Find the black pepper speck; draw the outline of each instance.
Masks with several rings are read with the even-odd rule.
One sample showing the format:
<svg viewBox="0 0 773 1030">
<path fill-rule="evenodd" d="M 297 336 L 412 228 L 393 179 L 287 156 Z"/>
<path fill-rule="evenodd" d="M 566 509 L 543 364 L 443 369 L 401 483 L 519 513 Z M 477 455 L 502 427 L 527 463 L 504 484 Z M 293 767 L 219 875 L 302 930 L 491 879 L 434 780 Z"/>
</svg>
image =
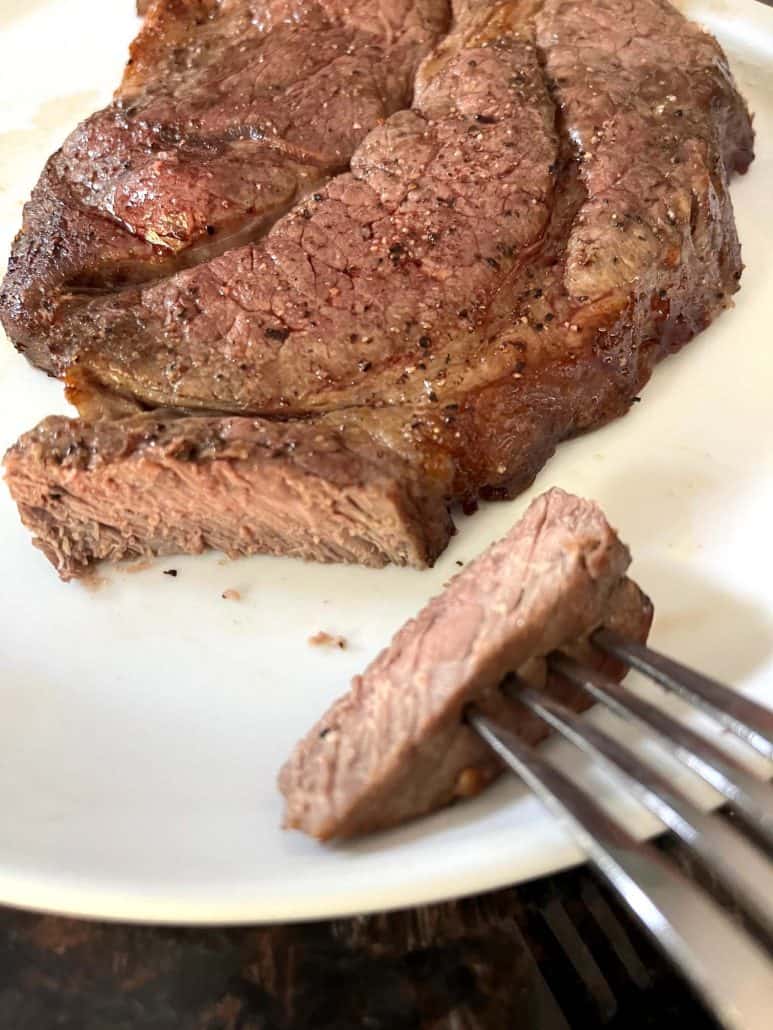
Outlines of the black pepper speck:
<svg viewBox="0 0 773 1030">
<path fill-rule="evenodd" d="M 280 342 L 284 342 L 289 337 L 290 333 L 289 329 L 283 328 L 276 328 L 270 327 L 265 330 L 265 336 L 270 339 Z"/>
</svg>

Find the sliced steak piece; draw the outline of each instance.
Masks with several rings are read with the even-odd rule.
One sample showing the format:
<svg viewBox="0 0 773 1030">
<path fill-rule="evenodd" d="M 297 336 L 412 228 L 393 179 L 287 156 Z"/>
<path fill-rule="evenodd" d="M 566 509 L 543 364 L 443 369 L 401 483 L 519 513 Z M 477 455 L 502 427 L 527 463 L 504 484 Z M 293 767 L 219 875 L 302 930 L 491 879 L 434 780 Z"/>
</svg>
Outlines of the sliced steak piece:
<svg viewBox="0 0 773 1030">
<path fill-rule="evenodd" d="M 221 417 L 183 417 L 172 411 L 92 424 L 52 416 L 18 442 L 6 455 L 6 475 L 22 519 L 64 580 L 83 574 L 94 561 L 145 557 L 152 554 L 195 553 L 214 547 L 232 556 L 257 553 L 286 554 L 321 561 L 349 561 L 375 567 L 391 563 L 421 567 L 431 564 L 446 544 L 452 529 L 442 491 L 423 480 L 415 481 L 403 462 L 360 433 L 328 431 L 321 435 L 313 426 Z"/>
<path fill-rule="evenodd" d="M 415 66 L 447 26 L 447 0 L 390 0 L 343 2 L 336 0 L 259 0 L 168 0 L 149 7 L 114 102 L 79 126 L 47 165 L 27 207 L 0 298 L 5 328 L 18 347 L 37 365 L 59 373 L 70 349 L 62 329 L 90 296 L 123 291 L 127 284 L 154 278 L 197 263 L 262 234 L 301 197 L 347 166 L 352 153 L 370 129 L 410 102 Z"/>
<path fill-rule="evenodd" d="M 596 505 L 554 489 L 536 499 L 511 531 L 453 579 L 446 589 L 398 632 L 390 644 L 352 684 L 349 694 L 337 701 L 299 744 L 280 774 L 280 786 L 286 800 L 286 824 L 322 839 L 347 837 L 393 825 L 430 811 L 481 788 L 500 772 L 499 762 L 463 721 L 464 709 L 472 703 L 532 742 L 545 734 L 545 727 L 521 706 L 506 700 L 497 689 L 506 671 L 522 670 L 532 682 L 544 680 L 544 664 L 536 661 L 557 648 L 575 647 L 602 623 L 638 639 L 645 640 L 653 613 L 647 599 L 624 574 L 631 558 Z M 583 705 L 580 695 L 565 685 L 557 692 L 576 706 Z"/>
</svg>

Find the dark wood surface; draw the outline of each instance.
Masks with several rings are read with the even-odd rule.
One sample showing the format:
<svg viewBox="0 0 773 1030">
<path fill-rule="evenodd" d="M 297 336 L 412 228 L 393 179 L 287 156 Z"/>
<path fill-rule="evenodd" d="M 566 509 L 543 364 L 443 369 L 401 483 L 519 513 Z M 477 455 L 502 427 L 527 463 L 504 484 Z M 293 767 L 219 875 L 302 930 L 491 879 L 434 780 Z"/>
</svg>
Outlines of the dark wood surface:
<svg viewBox="0 0 773 1030">
<path fill-rule="evenodd" d="M 682 1027 L 711 1030 L 716 1027 L 679 978 L 594 878 L 586 870 L 576 870 L 514 889 L 411 911 L 332 922 L 270 927 L 206 929 L 143 928 L 72 920 L 0 909 L 0 1029 L 5 1030 L 348 1030 L 461 1030 L 607 1028 Z"/>
</svg>

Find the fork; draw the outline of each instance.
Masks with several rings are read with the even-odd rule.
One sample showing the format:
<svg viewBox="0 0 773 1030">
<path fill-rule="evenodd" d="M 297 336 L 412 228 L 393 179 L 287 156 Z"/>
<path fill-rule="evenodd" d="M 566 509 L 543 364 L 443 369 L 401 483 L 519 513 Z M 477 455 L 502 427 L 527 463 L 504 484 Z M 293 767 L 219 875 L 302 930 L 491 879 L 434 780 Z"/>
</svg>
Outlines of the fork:
<svg viewBox="0 0 773 1030">
<path fill-rule="evenodd" d="M 650 845 L 638 840 L 582 787 L 549 759 L 473 707 L 467 713 L 467 722 L 515 774 L 519 775 L 574 838 L 591 863 L 690 982 L 721 1024 L 734 1030 L 768 1030 L 773 1024 L 773 793 L 768 778 L 753 773 L 730 752 L 623 685 L 559 652 L 549 657 L 550 670 L 583 689 L 617 716 L 634 722 L 724 797 L 737 818 L 732 824 L 722 814 L 702 812 L 659 768 L 605 731 L 523 682 L 516 674 L 509 674 L 501 684 L 506 694 L 524 704 L 560 734 L 594 758 L 687 846 L 745 919 L 733 918 L 718 900 Z M 593 645 L 682 697 L 770 762 L 773 758 L 773 713 L 746 697 L 650 648 L 602 628 L 592 636 Z"/>
</svg>

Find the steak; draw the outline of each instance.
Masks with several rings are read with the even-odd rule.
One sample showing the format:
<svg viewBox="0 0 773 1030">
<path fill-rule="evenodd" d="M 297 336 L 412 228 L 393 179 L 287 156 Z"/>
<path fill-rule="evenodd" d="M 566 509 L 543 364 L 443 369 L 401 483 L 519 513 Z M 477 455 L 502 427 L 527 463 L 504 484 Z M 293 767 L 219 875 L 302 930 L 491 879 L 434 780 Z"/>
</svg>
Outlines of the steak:
<svg viewBox="0 0 773 1030">
<path fill-rule="evenodd" d="M 285 824 L 322 839 L 348 837 L 392 825 L 423 814 L 482 788 L 502 770 L 499 760 L 464 722 L 464 710 L 471 704 L 532 743 L 546 734 L 546 726 L 523 706 L 504 697 L 498 687 L 507 671 L 520 670 L 534 685 L 545 686 L 545 656 L 558 648 L 593 653 L 585 638 L 602 623 L 638 640 L 645 640 L 653 614 L 648 600 L 624 574 L 631 558 L 596 505 L 554 489 L 536 499 L 511 531 L 453 579 L 447 588 L 397 633 L 390 644 L 353 683 L 349 693 L 334 704 L 299 744 L 279 776 L 286 803 Z M 582 693 L 552 679 L 546 689 L 576 707 L 585 704 Z"/>
<path fill-rule="evenodd" d="M 298 4 L 290 0 L 165 0 L 149 7 L 113 103 L 81 124 L 49 161 L 27 205 L 0 300 L 7 332 L 32 361 L 48 371 L 61 371 L 67 349 L 58 330 L 89 297 L 126 293 L 126 284 L 166 276 L 180 267 L 201 262 L 263 233 L 302 196 L 348 165 L 353 151 L 375 125 L 409 103 L 417 64 L 447 25 L 447 0 L 387 0 L 346 3 L 319 0 Z"/>
<path fill-rule="evenodd" d="M 560 441 L 623 414 L 638 395 L 657 361 L 682 345 L 731 303 L 742 268 L 727 179 L 752 161 L 753 135 L 749 115 L 717 43 L 663 0 L 482 0 L 456 4 L 454 26 L 418 68 L 412 107 L 378 119 L 404 102 L 418 57 L 442 31 L 444 10 L 405 2 L 397 19 L 403 31 L 352 41 L 354 61 L 364 46 L 403 56 L 388 82 L 371 79 L 356 125 L 329 116 L 333 146 L 315 121 L 282 123 L 272 148 L 243 139 L 228 91 L 238 97 L 246 79 L 225 82 L 190 134 L 188 92 L 202 104 L 209 48 L 192 46 L 191 72 L 143 42 L 140 69 L 130 69 L 114 106 L 76 132 L 45 173 L 30 203 L 2 293 L 3 324 L 35 363 L 66 378 L 86 416 L 157 407 L 182 409 L 196 444 L 195 415 L 244 417 L 247 436 L 265 422 L 301 422 L 314 434 L 332 433 L 345 450 L 384 455 L 390 472 L 403 467 L 411 489 L 444 503 L 513 496 L 529 484 Z M 139 189 L 160 165 L 199 184 L 205 168 L 230 196 L 233 159 L 247 198 L 215 223 L 208 201 L 187 200 L 185 218 L 169 221 L 171 191 Z M 190 5 L 158 4 L 150 9 L 140 41 L 154 35 L 153 24 L 184 10 L 189 41 L 212 31 L 214 52 L 233 39 L 244 4 L 216 4 L 204 29 L 191 28 Z M 48 476 L 44 432 L 23 438 L 8 467 L 9 488 L 20 498 L 15 469 L 42 483 Z M 290 46 L 304 30 L 321 39 L 317 18 L 341 31 L 332 0 L 290 30 L 278 21 L 253 46 Z M 398 550 L 423 565 L 442 547 L 436 515 L 421 546 L 407 531 Z M 67 503 L 33 523 L 45 549 L 47 532 L 67 541 L 71 516 Z M 110 145 L 103 172 L 84 165 L 85 144 L 108 120 Z M 94 209 L 121 245 L 64 226 L 73 217 L 94 217 Z M 162 517 L 165 501 L 146 483 L 147 510 Z M 119 194 L 141 210 L 116 217 L 110 207 Z M 161 124 L 164 143 L 163 158 L 145 137 Z M 115 510 L 94 508 L 93 520 L 115 526 Z M 271 105 L 248 124 L 270 125 L 278 106 Z M 125 173 L 115 170 L 118 152 L 140 163 Z M 128 96 L 139 95 L 140 115 L 127 115 Z M 89 436 L 88 425 L 71 424 L 77 440 Z M 214 150 L 196 148 L 206 129 Z M 243 230 L 253 238 L 244 246 L 233 245 Z M 258 180 L 266 206 L 254 204 Z M 91 560 L 81 547 L 78 569 Z"/>
<path fill-rule="evenodd" d="M 414 476 L 411 466 L 392 453 L 350 433 L 345 436 L 332 427 L 322 434 L 314 425 L 223 417 L 183 417 L 173 411 L 90 423 L 58 417 L 49 417 L 8 452 L 5 468 L 23 521 L 34 533 L 37 543 L 65 580 L 84 573 L 95 560 L 119 560 L 216 548 L 232 556 L 259 552 L 290 555 L 321 561 L 349 561 L 371 566 L 429 564 L 445 545 L 452 528 L 442 492 Z"/>
</svg>

